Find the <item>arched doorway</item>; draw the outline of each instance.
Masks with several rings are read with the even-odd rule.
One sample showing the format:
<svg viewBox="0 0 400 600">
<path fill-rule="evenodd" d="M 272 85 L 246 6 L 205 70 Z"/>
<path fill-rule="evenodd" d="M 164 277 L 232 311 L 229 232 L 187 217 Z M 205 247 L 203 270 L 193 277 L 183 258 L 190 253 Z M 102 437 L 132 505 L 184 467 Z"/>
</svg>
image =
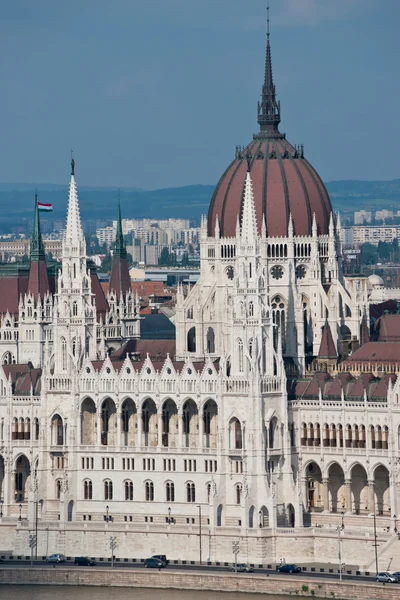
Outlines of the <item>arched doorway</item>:
<svg viewBox="0 0 400 600">
<path fill-rule="evenodd" d="M 286 516 L 287 526 L 293 528 L 295 527 L 295 511 L 293 505 L 289 503 L 287 506 L 286 511 Z"/>
<path fill-rule="evenodd" d="M 27 499 L 27 495 L 29 483 L 30 476 L 31 474 L 30 463 L 25 455 L 20 455 L 16 462 L 15 473 L 15 492 L 14 496 L 17 503 L 25 502 Z"/>
<path fill-rule="evenodd" d="M 186 447 L 198 447 L 198 438 L 199 416 L 197 406 L 193 399 L 188 399 L 183 406 L 183 411 L 182 415 L 183 421 L 183 445 Z"/>
<path fill-rule="evenodd" d="M 122 443 L 125 446 L 134 446 L 137 426 L 137 412 L 135 402 L 129 398 L 124 401 L 122 405 L 121 416 L 121 421 Z"/>
<path fill-rule="evenodd" d="M 350 472 L 351 484 L 352 507 L 354 507 L 354 511 L 356 515 L 363 513 L 368 513 L 368 478 L 365 468 L 359 464 L 357 464 L 352 467 Z M 349 507 L 347 507 L 347 511 L 349 511 Z"/>
<path fill-rule="evenodd" d="M 345 509 L 346 505 L 345 496 L 345 488 L 344 473 L 342 467 L 337 463 L 333 463 L 330 467 L 328 473 L 328 488 L 329 492 L 330 508 L 331 512 L 339 512 Z"/>
<path fill-rule="evenodd" d="M 391 513 L 389 509 L 390 505 L 389 472 L 387 468 L 381 465 L 376 468 L 374 472 L 375 490 L 375 501 L 376 511 L 378 515 L 386 515 Z"/>
<path fill-rule="evenodd" d="M 96 445 L 96 409 L 94 401 L 90 398 L 85 398 L 81 405 L 81 443 L 84 445 Z"/>
<path fill-rule="evenodd" d="M 306 480 L 307 496 L 305 500 L 306 502 L 306 508 L 308 512 L 322 510 L 328 510 L 328 507 L 323 507 L 323 502 L 322 475 L 321 470 L 317 463 L 311 461 L 306 468 Z"/>
<path fill-rule="evenodd" d="M 155 403 L 152 399 L 146 399 L 142 406 L 142 433 L 143 437 L 142 441 L 142 445 L 147 446 L 153 447 L 157 446 L 157 411 Z"/>
<path fill-rule="evenodd" d="M 177 408 L 175 403 L 172 399 L 168 399 L 163 403 L 162 410 L 162 446 L 167 447 L 177 447 L 177 435 L 178 423 Z"/>
<path fill-rule="evenodd" d="M 213 400 L 208 400 L 205 404 L 203 409 L 204 433 L 204 437 L 203 441 L 204 447 L 209 448 L 216 448 L 217 444 L 218 415 L 218 408 L 216 402 Z"/>
<path fill-rule="evenodd" d="M 116 411 L 116 407 L 114 401 L 110 398 L 106 398 L 103 402 L 101 406 L 101 445 L 106 446 L 112 446 L 116 445 L 117 422 Z"/>
</svg>

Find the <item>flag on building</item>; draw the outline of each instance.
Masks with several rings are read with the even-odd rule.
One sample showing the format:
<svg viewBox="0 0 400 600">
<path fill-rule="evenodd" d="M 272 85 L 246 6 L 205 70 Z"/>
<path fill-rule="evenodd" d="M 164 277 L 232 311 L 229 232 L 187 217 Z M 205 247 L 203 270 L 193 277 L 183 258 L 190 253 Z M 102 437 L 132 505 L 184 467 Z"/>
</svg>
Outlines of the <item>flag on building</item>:
<svg viewBox="0 0 400 600">
<path fill-rule="evenodd" d="M 38 206 L 39 211 L 44 211 L 48 212 L 53 210 L 53 205 L 51 204 L 38 202 L 37 204 Z"/>
</svg>

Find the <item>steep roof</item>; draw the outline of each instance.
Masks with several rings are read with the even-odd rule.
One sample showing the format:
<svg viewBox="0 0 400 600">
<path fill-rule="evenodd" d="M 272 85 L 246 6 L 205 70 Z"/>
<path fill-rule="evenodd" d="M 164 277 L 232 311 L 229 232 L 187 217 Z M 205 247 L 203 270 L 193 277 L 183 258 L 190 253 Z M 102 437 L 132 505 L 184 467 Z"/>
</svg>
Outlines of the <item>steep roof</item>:
<svg viewBox="0 0 400 600">
<path fill-rule="evenodd" d="M 332 358 L 337 359 L 337 354 L 330 327 L 329 323 L 326 321 L 323 327 L 321 340 L 320 347 L 318 355 L 318 358 L 330 359 Z"/>
</svg>

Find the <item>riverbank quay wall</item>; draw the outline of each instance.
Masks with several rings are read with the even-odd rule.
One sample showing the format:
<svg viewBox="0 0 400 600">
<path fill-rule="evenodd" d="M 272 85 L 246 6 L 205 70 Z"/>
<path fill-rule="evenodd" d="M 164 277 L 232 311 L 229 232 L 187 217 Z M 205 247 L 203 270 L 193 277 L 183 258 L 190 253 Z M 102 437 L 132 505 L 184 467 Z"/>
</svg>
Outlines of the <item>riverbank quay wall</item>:
<svg viewBox="0 0 400 600">
<path fill-rule="evenodd" d="M 155 525 L 142 526 L 134 524 L 93 523 L 85 524 L 69 523 L 39 522 L 37 529 L 37 557 L 59 552 L 69 556 L 87 555 L 98 559 L 110 557 L 110 536 L 115 536 L 117 544 L 114 554 L 119 559 L 139 560 L 158 553 L 167 553 L 170 560 L 198 561 L 200 557 L 200 536 L 198 527 L 181 528 L 173 525 L 162 527 Z M 205 562 L 233 562 L 232 541 L 239 541 L 239 553 L 238 560 L 259 565 L 273 564 L 283 557 L 287 562 L 308 563 L 317 562 L 332 563 L 336 568 L 338 561 L 338 531 L 334 528 L 324 528 L 274 529 L 257 529 L 250 535 L 244 535 L 240 528 L 225 528 L 216 535 L 212 528 L 202 528 L 201 543 L 202 548 L 201 559 Z M 368 531 L 345 529 L 340 535 L 342 562 L 365 569 L 374 559 L 374 536 Z M 29 537 L 36 530 L 26 521 L 8 523 L 0 522 L 0 555 L 30 556 Z M 383 555 L 386 546 L 392 544 L 392 549 L 400 543 L 392 543 L 393 534 L 381 530 L 377 535 L 379 555 Z M 382 570 L 388 568 L 383 559 L 379 566 Z M 393 567 L 400 570 L 400 562 Z"/>
<path fill-rule="evenodd" d="M 0 568 L 0 585 L 60 585 L 126 587 L 234 592 L 261 594 L 288 595 L 319 598 L 333 598 L 341 600 L 398 600 L 399 590 L 397 586 L 358 582 L 340 582 L 319 578 L 273 576 L 261 576 L 226 574 L 207 574 L 200 572 L 183 573 L 171 570 L 153 571 L 141 571 L 125 569 L 89 569 L 60 567 L 62 568 Z"/>
</svg>

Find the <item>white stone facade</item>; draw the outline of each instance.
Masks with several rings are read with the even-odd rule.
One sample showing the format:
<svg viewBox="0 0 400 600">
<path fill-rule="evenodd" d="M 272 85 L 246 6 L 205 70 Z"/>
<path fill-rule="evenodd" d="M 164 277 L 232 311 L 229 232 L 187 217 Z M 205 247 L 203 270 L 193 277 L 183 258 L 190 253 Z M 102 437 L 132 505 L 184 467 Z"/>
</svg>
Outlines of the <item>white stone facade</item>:
<svg viewBox="0 0 400 600">
<path fill-rule="evenodd" d="M 99 321 L 86 262 L 85 242 L 80 224 L 75 180 L 72 176 L 62 264 L 55 294 L 37 302 L 27 296 L 22 299 L 17 322 L 10 314 L 2 319 L 1 347 L 12 356 L 17 353 L 33 363 L 17 391 L 18 368 L 4 366 L 0 372 L 0 488 L 3 522 L 8 531 L 21 514 L 31 528 L 37 519 L 55 531 L 60 527 L 74 527 L 68 552 L 86 530 L 95 545 L 95 534 L 108 524 L 144 527 L 150 542 L 140 541 L 143 552 L 151 552 L 162 526 L 193 538 L 186 551 L 190 557 L 195 553 L 199 514 L 213 549 L 213 560 L 226 560 L 232 534 L 248 541 L 247 559 L 255 563 L 274 556 L 271 541 L 281 527 L 300 531 L 308 525 L 335 523 L 343 510 L 354 527 L 371 529 L 370 514 L 376 509 L 380 526 L 393 529 L 399 505 L 400 382 L 389 383 L 385 399 L 371 403 L 366 396 L 350 401 L 343 393 L 333 399 L 320 392 L 294 398 L 288 396 L 288 375 L 301 381 L 307 376 L 306 364 L 319 353 L 323 326 L 328 322 L 338 354 L 345 336 L 359 339 L 361 322 L 368 303 L 366 290 L 354 282 L 349 287 L 341 271 L 340 225 L 332 216 L 328 236 L 318 236 L 315 221 L 311 237 L 295 237 L 290 221 L 286 239 L 258 236 L 250 173 L 246 174 L 243 215 L 234 238 L 219 238 L 209 238 L 204 219 L 201 230 L 201 279 L 186 295 L 178 289 L 176 322 L 177 354 L 161 364 L 148 359 L 115 361 L 107 357 L 107 348 L 120 346 L 122 328 L 126 339 L 138 337 L 138 312 L 135 298 L 118 301 L 110 291 L 108 315 Z M 121 536 L 119 555 L 132 555 L 132 545 Z M 21 538 L 18 530 L 9 543 L 20 549 Z M 114 336 L 107 328 L 120 328 Z"/>
</svg>

